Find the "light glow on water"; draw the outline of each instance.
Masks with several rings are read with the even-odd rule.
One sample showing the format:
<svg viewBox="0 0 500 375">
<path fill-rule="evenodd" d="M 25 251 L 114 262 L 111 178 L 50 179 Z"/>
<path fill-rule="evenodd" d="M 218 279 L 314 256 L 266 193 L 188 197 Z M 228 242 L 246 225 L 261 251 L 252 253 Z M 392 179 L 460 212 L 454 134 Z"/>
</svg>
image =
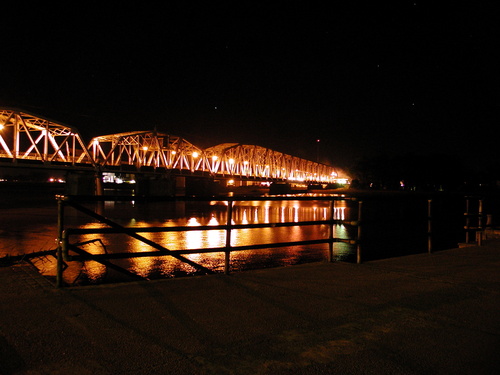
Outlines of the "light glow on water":
<svg viewBox="0 0 500 375">
<path fill-rule="evenodd" d="M 168 202 L 149 206 L 143 204 L 117 203 L 105 205 L 103 215 L 122 225 L 135 228 L 162 227 L 166 228 L 185 225 L 189 227 L 225 225 L 227 221 L 227 202 L 196 203 L 178 202 Z M 232 224 L 280 223 L 319 220 L 328 220 L 332 215 L 330 211 L 330 202 L 322 201 L 246 201 L 234 203 Z M 224 268 L 224 247 L 226 243 L 226 230 L 215 230 L 203 230 L 152 232 L 143 232 L 137 233 L 171 251 L 195 249 L 222 248 L 219 252 L 181 255 L 216 272 L 222 272 Z M 290 265 L 303 262 L 326 260 L 328 244 L 309 246 L 293 246 L 243 251 L 232 251 L 231 256 L 231 271 L 236 271 L 255 268 Z M 327 239 L 329 235 L 329 225 L 301 226 L 233 229 L 231 233 L 231 246 L 239 246 L 318 239 Z M 196 272 L 192 266 L 170 256 L 157 256 L 112 260 L 113 263 L 145 278 L 171 277 L 177 275 Z M 147 244 L 124 234 L 87 234 L 70 237 L 70 243 L 86 242 L 82 249 L 93 254 L 133 252 L 148 252 L 157 250 Z M 114 281 L 126 278 L 115 271 L 108 270 L 103 264 L 93 261 L 85 262 L 68 262 L 71 268 L 64 272 L 68 282 L 97 283 L 105 279 Z M 78 228 L 98 228 L 107 226 L 78 213 L 70 213 L 67 222 L 67 227 Z M 333 219 L 344 220 L 348 215 L 348 208 L 345 201 L 335 201 Z M 341 243 L 334 243 L 335 256 L 339 259 L 347 257 L 353 252 L 348 245 Z M 333 225 L 335 238 L 349 238 L 349 233 L 344 225 Z M 56 214 L 50 229 L 54 239 L 57 235 Z M 29 237 L 28 225 L 25 237 Z M 48 270 L 54 274 L 55 269 Z"/>
</svg>

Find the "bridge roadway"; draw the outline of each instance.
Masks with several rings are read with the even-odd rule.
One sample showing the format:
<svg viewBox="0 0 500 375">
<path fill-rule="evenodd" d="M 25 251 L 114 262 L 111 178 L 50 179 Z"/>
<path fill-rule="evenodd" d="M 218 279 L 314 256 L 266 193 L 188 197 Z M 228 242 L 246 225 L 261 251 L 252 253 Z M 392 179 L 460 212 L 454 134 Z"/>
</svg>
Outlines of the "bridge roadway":
<svg viewBox="0 0 500 375">
<path fill-rule="evenodd" d="M 236 143 L 226 143 L 203 149 L 183 138 L 154 130 L 150 131 L 138 131 L 97 136 L 86 144 L 76 128 L 47 119 L 19 109 L 0 108 L 0 167 L 9 168 L 38 168 L 74 172 L 86 171 L 119 175 L 140 174 L 145 175 L 152 174 L 170 178 L 174 175 L 184 177 L 189 176 L 239 181 L 244 181 L 243 185 L 258 183 L 262 181 L 301 184 L 333 184 L 339 182 L 339 175 L 334 167 L 304 159 L 259 146 Z"/>
<path fill-rule="evenodd" d="M 28 266 L 21 264 L 0 268 L 1 319 L 0 324 L 0 361 L 2 374 L 180 374 L 289 374 L 500 374 L 499 346 L 500 328 L 499 283 L 500 239 L 485 241 L 485 246 L 461 248 L 369 262 L 360 265 L 343 263 L 317 263 L 236 273 L 230 276 L 216 275 L 88 287 L 58 289 Z"/>
</svg>

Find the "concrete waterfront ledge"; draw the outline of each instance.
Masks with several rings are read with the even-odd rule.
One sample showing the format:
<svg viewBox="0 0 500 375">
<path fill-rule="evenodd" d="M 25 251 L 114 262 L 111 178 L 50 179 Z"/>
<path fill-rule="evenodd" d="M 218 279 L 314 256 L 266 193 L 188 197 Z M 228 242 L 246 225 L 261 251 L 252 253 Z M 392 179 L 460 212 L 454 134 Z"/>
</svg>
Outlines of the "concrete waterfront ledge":
<svg viewBox="0 0 500 375">
<path fill-rule="evenodd" d="M 57 289 L 25 264 L 0 268 L 0 374 L 338 374 L 499 374 L 500 314 L 499 289 L 500 239 L 485 241 L 483 247 L 469 247 L 368 262 L 360 265 L 343 263 L 317 263 L 236 273 L 230 276 L 217 275 L 87 287 Z"/>
</svg>

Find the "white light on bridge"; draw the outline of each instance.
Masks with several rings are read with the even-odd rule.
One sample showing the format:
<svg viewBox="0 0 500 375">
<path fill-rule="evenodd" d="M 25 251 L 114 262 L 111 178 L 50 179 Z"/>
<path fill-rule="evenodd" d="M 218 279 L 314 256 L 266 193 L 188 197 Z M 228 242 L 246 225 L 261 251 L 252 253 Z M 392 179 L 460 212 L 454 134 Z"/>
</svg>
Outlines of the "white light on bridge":
<svg viewBox="0 0 500 375">
<path fill-rule="evenodd" d="M 218 145 L 205 150 L 198 148 L 181 138 L 155 132 L 130 132 L 94 137 L 89 145 L 84 145 L 76 129 L 62 125 L 18 111 L 0 109 L 0 150 L 5 151 L 6 156 L 13 159 L 34 159 L 45 162 L 58 162 L 86 164 L 102 168 L 130 165 L 139 168 L 143 166 L 163 167 L 167 169 L 174 169 L 207 172 L 217 175 L 225 175 L 251 177 L 265 177 L 271 179 L 280 179 L 287 178 L 291 181 L 312 181 L 319 182 L 334 181 L 340 177 L 331 167 L 258 146 L 232 143 Z M 6 138 L 4 133 L 13 129 L 14 134 Z M 21 127 L 14 124 L 23 124 Z M 319 138 L 314 139 L 319 142 Z"/>
<path fill-rule="evenodd" d="M 349 180 L 346 178 L 337 178 L 339 179 L 335 179 L 335 182 L 339 184 L 348 184 Z"/>
</svg>

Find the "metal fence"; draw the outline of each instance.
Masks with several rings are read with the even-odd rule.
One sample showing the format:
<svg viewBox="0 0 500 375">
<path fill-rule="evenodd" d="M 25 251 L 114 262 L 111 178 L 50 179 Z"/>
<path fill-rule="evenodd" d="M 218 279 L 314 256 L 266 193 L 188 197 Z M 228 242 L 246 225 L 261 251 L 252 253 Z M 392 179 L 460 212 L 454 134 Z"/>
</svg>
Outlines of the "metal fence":
<svg viewBox="0 0 500 375">
<path fill-rule="evenodd" d="M 137 279 L 144 278 L 112 263 L 110 260 L 140 257 L 170 256 L 188 264 L 201 273 L 210 274 L 215 272 L 185 257 L 186 254 L 194 254 L 224 252 L 224 273 L 229 274 L 232 252 L 245 250 L 264 249 L 289 246 L 328 244 L 328 260 L 332 262 L 334 242 L 342 242 L 357 246 L 357 262 L 361 262 L 360 244 L 357 238 L 338 238 L 334 236 L 334 226 L 339 224 L 357 227 L 357 236 L 361 237 L 361 228 L 359 220 L 361 215 L 362 202 L 352 197 L 340 196 L 292 196 L 270 197 L 181 197 L 156 199 L 125 196 L 121 197 L 111 196 L 78 196 L 58 195 L 58 237 L 56 282 L 58 287 L 64 286 L 63 273 L 67 266 L 66 262 L 75 261 L 95 261 Z M 225 202 L 227 206 L 226 224 L 222 225 L 199 226 L 149 227 L 145 228 L 129 227 L 123 226 L 92 209 L 86 207 L 83 203 L 102 203 L 106 201 L 130 201 L 157 202 L 160 201 L 174 201 L 178 200 L 193 201 L 214 201 Z M 243 224 L 233 224 L 233 207 L 235 202 L 248 201 L 323 201 L 329 204 L 329 219 L 321 220 Z M 231 246 L 231 235 L 233 230 L 255 228 L 269 228 L 301 226 L 327 225 L 329 230 L 328 238 L 314 238 L 298 241 L 265 243 L 236 246 Z M 194 230 L 199 231 L 225 230 L 225 247 L 176 250 L 169 250 L 160 243 L 151 240 L 142 235 L 143 233 L 164 232 L 185 232 Z M 102 254 L 92 254 L 81 248 L 82 243 L 70 242 L 72 236 L 87 234 L 124 234 L 142 242 L 151 247 L 151 251 Z M 65 228 L 65 207 L 71 207 L 106 225 L 106 228 Z M 357 221 L 336 219 L 334 215 L 334 203 L 339 200 L 358 202 L 358 217 Z"/>
<path fill-rule="evenodd" d="M 224 273 L 229 275 L 232 252 L 283 247 L 328 244 L 328 261 L 334 261 L 334 244 L 339 241 L 356 247 L 356 262 L 361 263 L 363 258 L 370 257 L 374 243 L 378 242 L 379 246 L 386 247 L 393 242 L 399 247 L 405 246 L 400 237 L 389 234 L 389 228 L 404 220 L 399 216 L 392 216 L 385 212 L 385 216 L 390 218 L 385 223 L 373 209 L 374 205 L 382 207 L 372 199 L 344 195 L 306 196 L 296 196 L 214 197 L 181 197 L 147 198 L 128 196 L 78 196 L 58 195 L 58 236 L 56 284 L 60 287 L 64 285 L 63 273 L 67 266 L 66 262 L 77 261 L 95 261 L 136 279 L 145 278 L 113 263 L 111 260 L 142 257 L 170 256 L 191 266 L 202 274 L 211 274 L 216 272 L 189 259 L 186 254 L 224 253 Z M 212 201 L 223 202 L 227 206 L 226 223 L 222 225 L 139 227 L 124 226 L 103 216 L 99 211 L 85 206 L 85 203 L 102 204 L 106 201 L 131 201 L 149 203 L 161 201 Z M 408 236 L 411 242 L 411 235 L 427 236 L 426 245 L 419 239 L 419 252 L 426 246 L 429 254 L 436 248 L 443 248 L 438 242 L 444 236 L 448 238 L 456 238 L 456 233 L 450 233 L 449 228 L 455 228 L 450 213 L 450 207 L 457 207 L 463 196 L 447 205 L 438 197 L 418 196 L 393 198 L 393 206 L 404 212 L 403 202 L 414 201 L 413 214 L 418 211 L 418 218 L 410 221 L 411 232 L 405 232 L 404 236 Z M 233 224 L 233 208 L 236 202 L 244 201 L 320 201 L 329 206 L 328 217 L 324 218 L 304 221 Z M 234 230 L 258 228 L 301 227 L 325 224 L 328 228 L 328 236 L 320 236 L 298 241 L 261 243 L 235 246 L 231 244 L 231 237 Z M 144 233 L 207 231 L 225 231 L 225 246 L 205 248 L 170 250 L 161 244 L 145 237 Z M 135 239 L 151 247 L 151 251 L 92 254 L 82 248 L 83 243 L 72 242 L 71 237 L 89 234 L 123 234 Z M 466 243 L 470 242 L 469 232 L 475 232 L 478 245 L 482 243 L 484 226 L 483 219 L 483 203 L 481 199 L 466 197 L 465 225 L 460 230 L 466 233 Z M 98 228 L 71 228 L 65 226 L 65 207 L 71 207 L 106 225 Z M 352 202 L 352 213 L 346 220 L 335 217 L 335 204 L 338 200 Z M 334 225 L 342 225 L 351 227 L 349 239 L 335 237 Z M 385 197 L 380 199 L 384 204 L 392 199 Z M 381 234 L 373 237 L 374 231 Z M 443 223 L 447 224 L 445 229 Z"/>
</svg>

